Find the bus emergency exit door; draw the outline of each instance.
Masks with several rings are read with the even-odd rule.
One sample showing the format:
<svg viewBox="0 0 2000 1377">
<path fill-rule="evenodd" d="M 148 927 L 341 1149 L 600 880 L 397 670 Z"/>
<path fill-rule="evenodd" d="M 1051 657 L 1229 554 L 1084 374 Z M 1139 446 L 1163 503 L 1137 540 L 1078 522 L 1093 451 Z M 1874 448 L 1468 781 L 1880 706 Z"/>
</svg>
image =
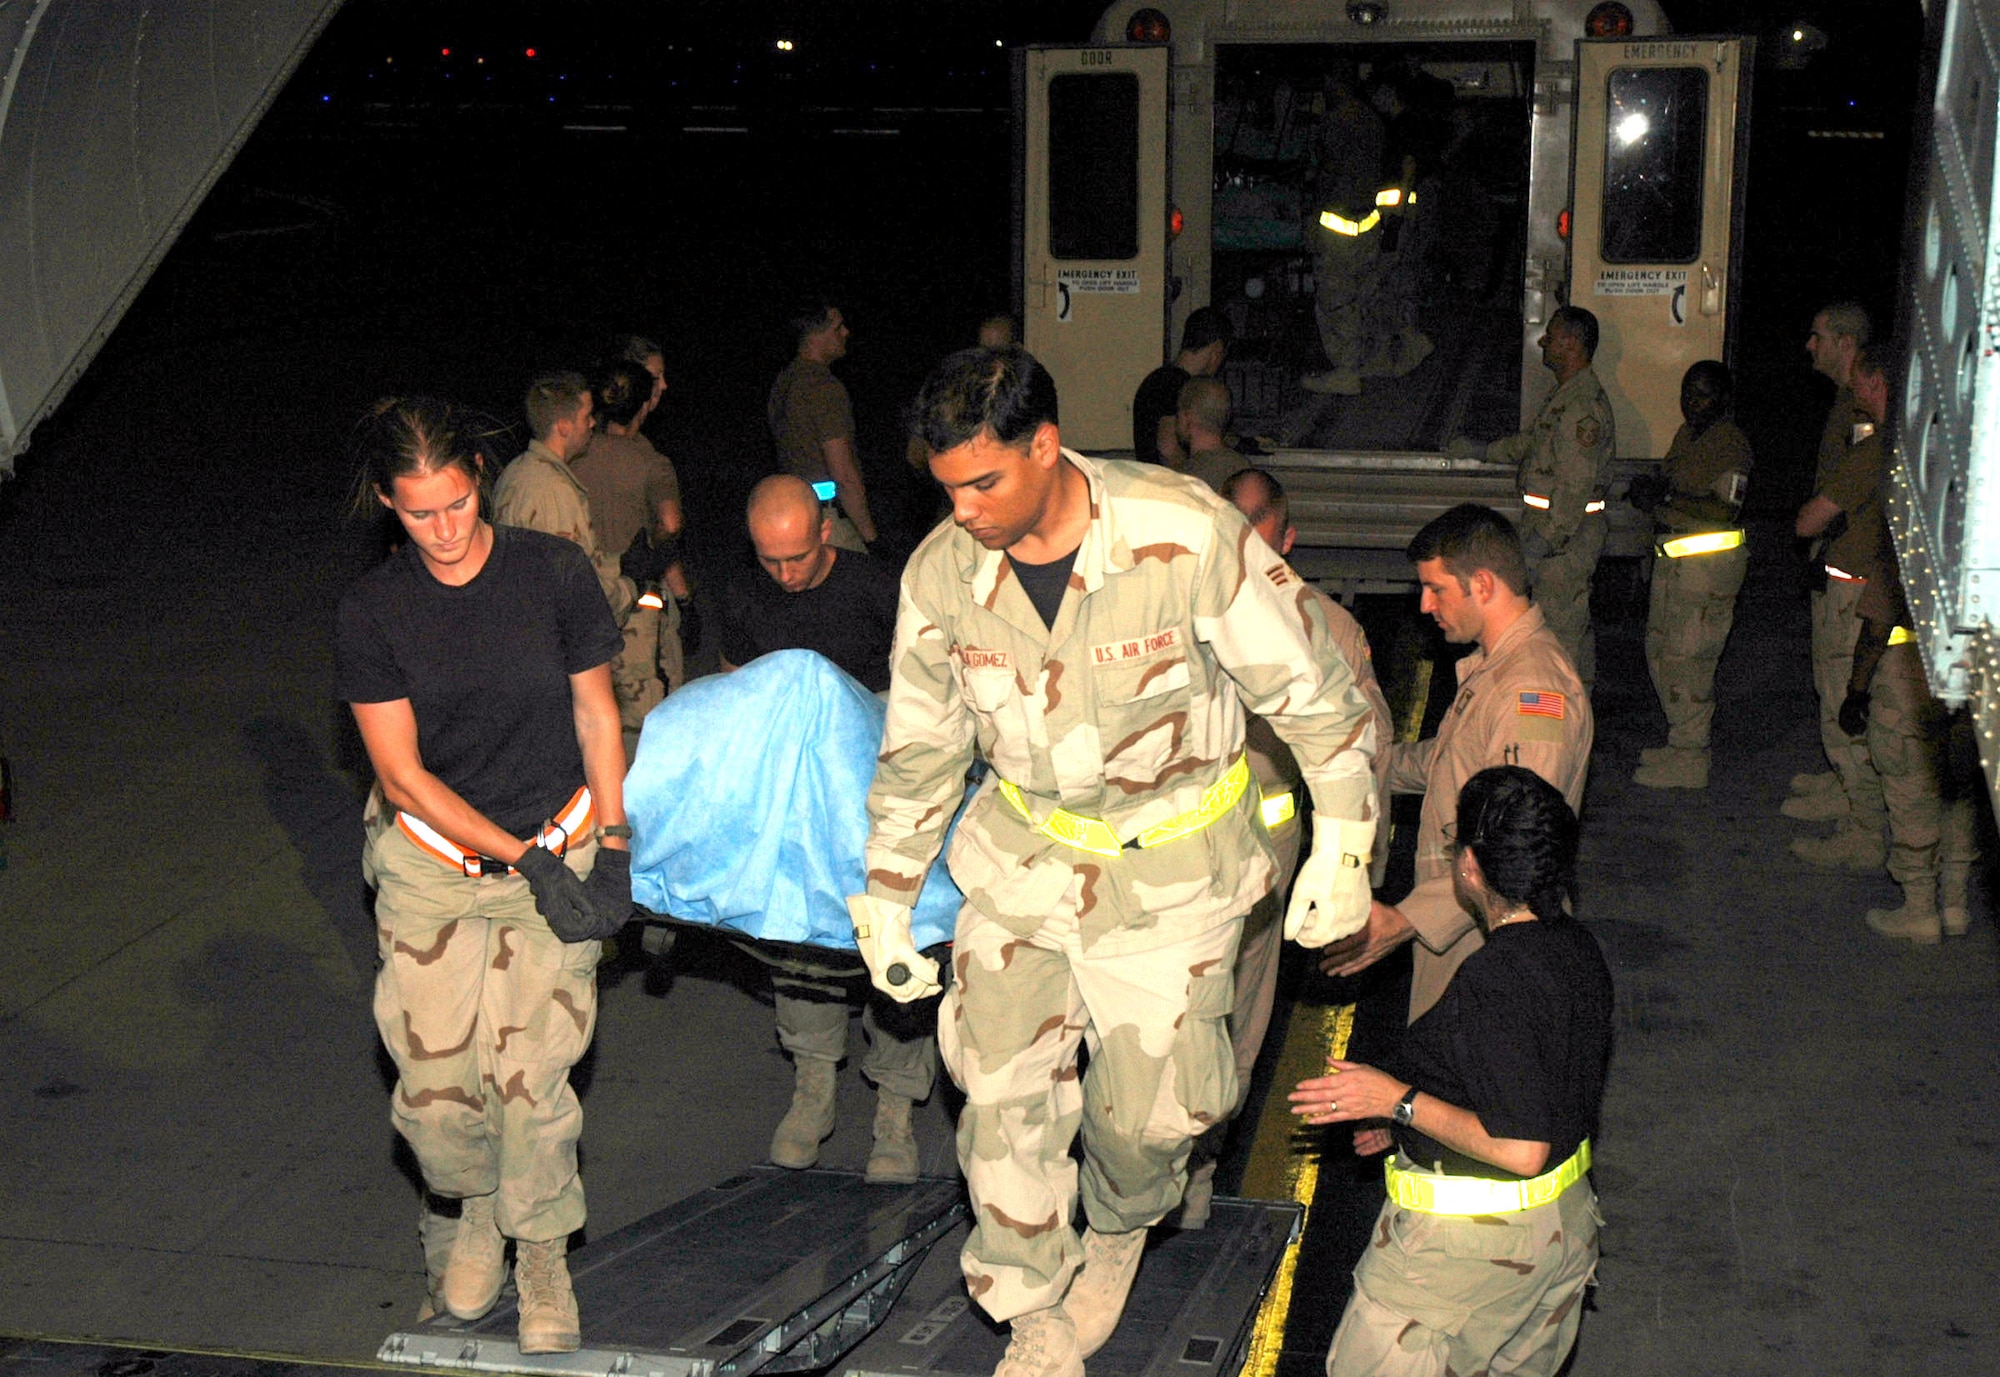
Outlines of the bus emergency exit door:
<svg viewBox="0 0 2000 1377">
<path fill-rule="evenodd" d="M 1636 41 L 1587 39 L 1578 44 L 1577 116 L 1572 184 L 1571 304 L 1593 311 L 1603 331 L 1595 366 L 1614 407 L 1619 457 L 1656 458 L 1664 454 L 1680 422 L 1679 383 L 1688 365 L 1703 359 L 1729 360 L 1740 254 L 1742 125 L 1746 116 L 1751 39 L 1686 38 Z"/>
<path fill-rule="evenodd" d="M 1125 449 L 1131 445 L 1130 403 L 1138 383 L 1164 360 L 1168 289 L 1166 280 L 1168 51 L 1161 47 L 1098 46 L 1024 49 L 1020 106 L 1023 132 L 1019 251 L 1024 345 L 1050 370 L 1058 388 L 1064 443 L 1081 450 Z"/>
</svg>

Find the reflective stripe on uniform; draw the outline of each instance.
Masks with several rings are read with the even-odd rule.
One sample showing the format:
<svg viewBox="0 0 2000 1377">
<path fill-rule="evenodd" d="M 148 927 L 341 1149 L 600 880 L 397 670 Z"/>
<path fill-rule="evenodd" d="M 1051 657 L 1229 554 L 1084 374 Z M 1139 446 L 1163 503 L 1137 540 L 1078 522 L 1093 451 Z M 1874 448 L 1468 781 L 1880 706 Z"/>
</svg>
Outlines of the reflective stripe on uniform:
<svg viewBox="0 0 2000 1377">
<path fill-rule="evenodd" d="M 1330 210 L 1320 212 L 1319 223 L 1322 227 L 1347 237 L 1357 237 L 1370 231 L 1381 222 L 1380 210 L 1372 210 L 1359 221 L 1348 219 Z"/>
<path fill-rule="evenodd" d="M 1553 501 L 1547 496 L 1528 493 L 1522 493 L 1523 505 L 1539 510 L 1549 510 Z M 1586 504 L 1584 510 L 1586 514 L 1605 512 L 1607 504 L 1605 499 L 1590 499 Z"/>
<path fill-rule="evenodd" d="M 1915 642 L 1917 638 L 1913 629 L 1901 626 L 1895 626 L 1890 632 L 1887 643 L 1889 647 Z"/>
<path fill-rule="evenodd" d="M 636 605 L 642 608 L 657 610 L 662 610 L 664 606 L 664 600 L 658 592 L 648 590 L 639 595 Z"/>
<path fill-rule="evenodd" d="M 1866 583 L 1865 577 L 1847 572 L 1829 563 L 1825 565 L 1825 571 L 1828 577 L 1835 580 L 1845 582 Z"/>
<path fill-rule="evenodd" d="M 1398 1167 L 1399 1156 L 1392 1156 L 1386 1167 L 1387 1190 L 1391 1198 L 1401 1207 L 1428 1214 L 1465 1216 L 1514 1213 L 1551 1203 L 1585 1174 L 1591 1164 L 1590 1142 L 1586 1138 L 1573 1155 L 1555 1169 L 1527 1180 L 1500 1180 L 1422 1172 Z"/>
<path fill-rule="evenodd" d="M 1143 848 L 1160 846 L 1203 829 L 1228 812 L 1244 794 L 1251 779 L 1247 756 L 1240 756 L 1233 766 L 1204 792 L 1200 805 L 1142 831 L 1131 844 Z M 1117 857 L 1126 849 L 1108 823 L 1057 808 L 1041 823 L 1034 826 L 1035 831 L 1068 846 L 1102 856 Z M 999 785 L 1000 792 L 1025 820 L 1033 824 L 1033 815 L 1020 788 L 1004 778 Z"/>
<path fill-rule="evenodd" d="M 398 809 L 395 823 L 411 842 L 443 863 L 472 878 L 484 874 L 481 854 L 463 849 L 423 820 Z M 588 786 L 579 789 L 557 817 L 538 831 L 534 844 L 564 856 L 571 838 L 589 830 L 593 822 L 593 802 Z M 506 873 L 516 873 L 511 865 Z"/>
<path fill-rule="evenodd" d="M 1296 816 L 1297 808 L 1294 794 L 1289 791 L 1283 793 L 1264 796 L 1261 805 L 1261 814 L 1263 822 L 1267 829 L 1274 829 Z"/>
<path fill-rule="evenodd" d="M 1745 543 L 1745 532 L 1740 529 L 1686 535 L 1662 541 L 1656 547 L 1658 554 L 1670 558 L 1722 552 L 1740 547 Z"/>
</svg>

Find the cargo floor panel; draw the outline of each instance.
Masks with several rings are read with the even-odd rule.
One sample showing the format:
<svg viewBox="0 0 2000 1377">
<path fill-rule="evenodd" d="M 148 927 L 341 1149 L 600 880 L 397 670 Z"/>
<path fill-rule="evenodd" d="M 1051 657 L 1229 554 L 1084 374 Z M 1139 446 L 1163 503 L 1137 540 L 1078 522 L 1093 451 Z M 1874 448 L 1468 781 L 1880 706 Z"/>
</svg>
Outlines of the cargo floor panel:
<svg viewBox="0 0 2000 1377">
<path fill-rule="evenodd" d="M 858 1174 L 758 1167 L 592 1242 L 569 1257 L 586 1346 L 576 1354 L 523 1356 L 514 1345 L 517 1317 L 511 1287 L 491 1314 L 469 1324 L 445 1315 L 418 1329 L 389 1336 L 378 1355 L 384 1362 L 476 1370 L 666 1377 L 740 1377 L 829 1366 L 880 1322 L 933 1243 L 964 1216 L 963 1186 L 955 1179 L 924 1180 L 907 1187 L 868 1186 Z"/>
<path fill-rule="evenodd" d="M 1109 1343 L 1087 1362 L 1090 1377 L 1236 1377 L 1260 1304 L 1303 1214 L 1295 1204 L 1217 1198 L 1208 1227 L 1195 1233 L 1156 1228 L 1146 1251 L 1120 1324 Z M 837 1368 L 838 1377 L 987 1377 L 999 1363 L 1007 1343 L 1007 1328 L 988 1319 L 968 1298 L 956 1259 L 966 1231 L 962 1225 L 943 1239 L 910 1282 L 893 1316 Z"/>
</svg>

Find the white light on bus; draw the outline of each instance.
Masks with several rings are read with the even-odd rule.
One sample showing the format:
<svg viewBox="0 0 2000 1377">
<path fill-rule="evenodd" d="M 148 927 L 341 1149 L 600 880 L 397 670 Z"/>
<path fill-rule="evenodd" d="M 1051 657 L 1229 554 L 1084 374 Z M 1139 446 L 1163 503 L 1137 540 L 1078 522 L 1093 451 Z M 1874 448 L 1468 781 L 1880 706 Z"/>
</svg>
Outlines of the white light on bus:
<svg viewBox="0 0 2000 1377">
<path fill-rule="evenodd" d="M 1621 144 L 1629 146 L 1644 138 L 1650 132 L 1650 122 L 1643 113 L 1635 112 L 1625 116 L 1619 120 L 1615 128 L 1616 136 Z"/>
</svg>

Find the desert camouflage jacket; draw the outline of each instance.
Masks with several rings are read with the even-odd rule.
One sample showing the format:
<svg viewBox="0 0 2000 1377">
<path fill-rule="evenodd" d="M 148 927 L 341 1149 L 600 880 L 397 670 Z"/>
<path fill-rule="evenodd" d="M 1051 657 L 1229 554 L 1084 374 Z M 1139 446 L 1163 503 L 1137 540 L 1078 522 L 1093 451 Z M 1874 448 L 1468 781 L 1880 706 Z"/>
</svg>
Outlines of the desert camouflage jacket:
<svg viewBox="0 0 2000 1377">
<path fill-rule="evenodd" d="M 1615 430 L 1611 406 L 1593 369 L 1586 367 L 1552 392 L 1527 432 L 1494 442 L 1486 451 L 1489 461 L 1518 463 L 1521 493 L 1550 499 L 1546 510 L 1531 504 L 1525 512 L 1526 528 L 1538 531 L 1554 550 L 1561 550 L 1583 521 L 1587 502 L 1605 497 L 1606 469 L 1615 447 Z"/>
<path fill-rule="evenodd" d="M 601 550 L 594 528 L 587 491 L 565 462 L 538 441 L 531 441 L 528 450 L 507 465 L 494 489 L 494 521 L 558 536 L 578 545 L 589 558 L 615 618 L 622 622 L 636 600 L 636 586 L 620 572 L 618 554 Z"/>
<path fill-rule="evenodd" d="M 1063 454 L 1087 479 L 1092 514 L 1053 628 L 1045 627 L 1004 557 L 949 524 L 939 527 L 914 553 L 903 578 L 883 749 L 869 798 L 868 893 L 907 905 L 939 848 L 976 749 L 992 767 L 955 832 L 949 868 L 971 904 L 1025 937 L 1054 913 L 1075 912 L 1085 945 L 1107 953 L 1141 949 L 1235 919 L 1272 887 L 1273 865 L 1254 785 L 1215 823 L 1173 842 L 1104 856 L 1074 848 L 1034 830 L 1058 808 L 1107 823 L 1121 843 L 1192 809 L 1244 752 L 1245 705 L 1268 718 L 1294 751 L 1317 807 L 1332 817 L 1372 817 L 1373 718 L 1310 590 L 1229 506 L 1193 480 L 1154 466 Z M 1017 787 L 1031 822 L 998 789 L 1003 779 Z"/>
</svg>

